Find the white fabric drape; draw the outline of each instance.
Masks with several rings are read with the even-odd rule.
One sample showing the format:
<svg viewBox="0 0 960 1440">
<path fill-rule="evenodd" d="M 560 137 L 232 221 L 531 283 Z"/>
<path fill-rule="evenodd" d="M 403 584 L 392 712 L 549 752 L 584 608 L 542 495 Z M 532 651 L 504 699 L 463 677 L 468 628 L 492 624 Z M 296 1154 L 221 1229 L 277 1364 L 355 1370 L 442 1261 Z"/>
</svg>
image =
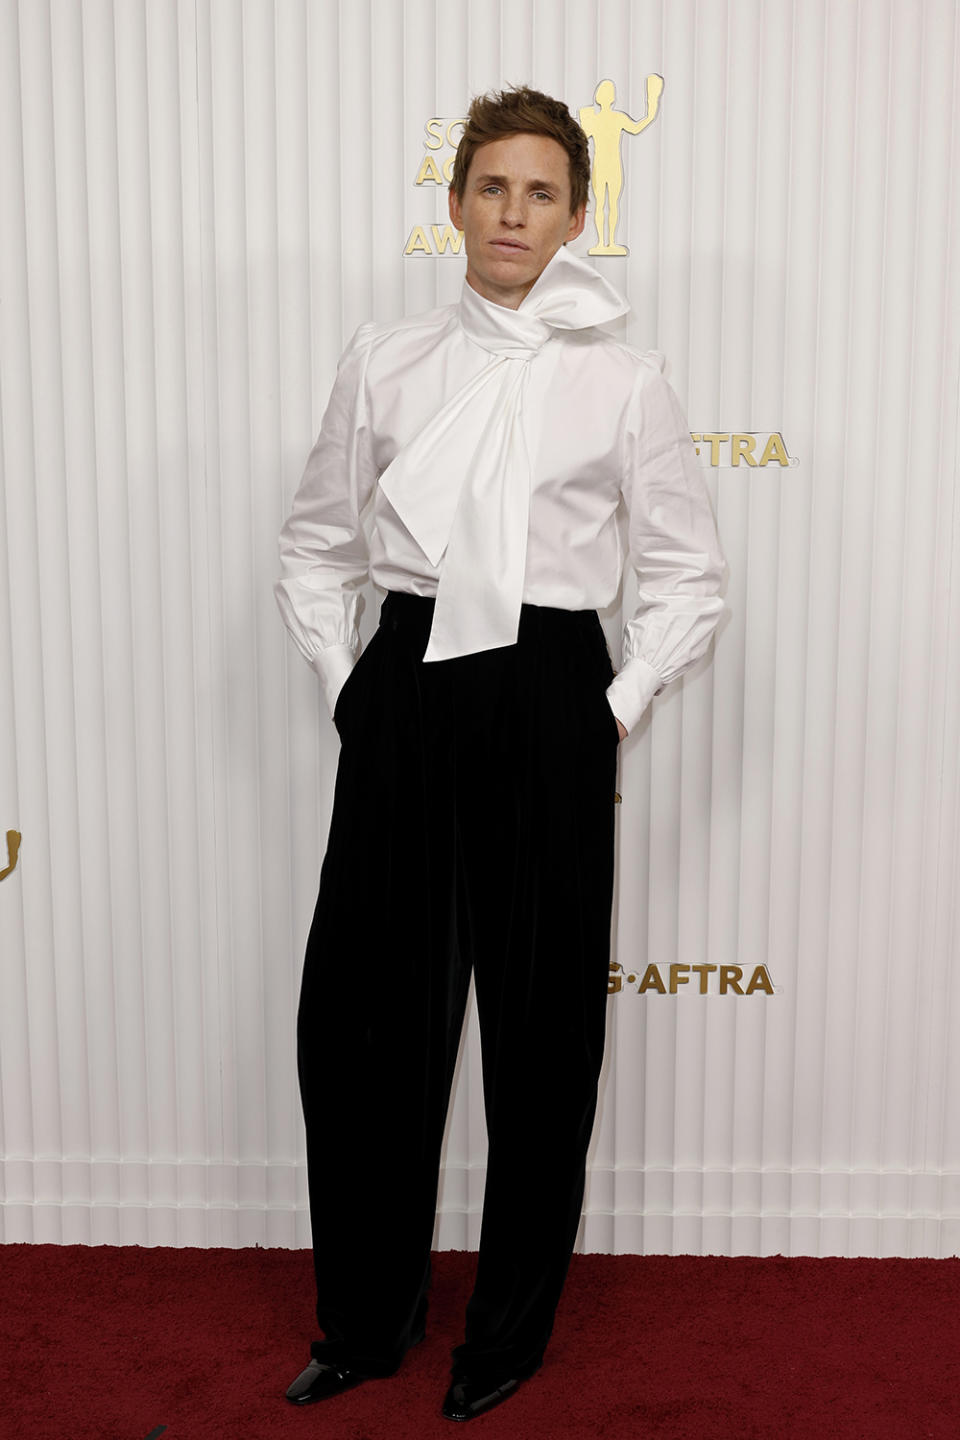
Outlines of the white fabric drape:
<svg viewBox="0 0 960 1440">
<path fill-rule="evenodd" d="M 363 319 L 388 319 L 457 298 L 463 260 L 403 255 L 414 225 L 446 224 L 441 189 L 415 183 L 430 117 L 457 118 L 471 92 L 521 78 L 585 107 L 604 77 L 633 118 L 643 115 L 649 72 L 665 78 L 659 116 L 640 136 L 623 135 L 620 237 L 630 254 L 594 262 L 633 305 L 629 342 L 663 350 L 692 426 L 701 432 L 780 431 L 798 465 L 710 470 L 731 584 L 715 657 L 662 695 L 622 758 L 615 955 L 624 984 L 610 999 L 610 1039 L 581 1240 L 590 1249 L 640 1251 L 955 1254 L 960 1242 L 960 978 L 956 879 L 960 833 L 960 512 L 956 503 L 960 290 L 960 20 L 954 0 L 469 0 L 243 0 L 0 0 L 0 830 L 23 833 L 17 868 L 0 882 L 0 1240 L 303 1245 L 309 1242 L 293 1044 L 297 988 L 331 798 L 337 744 L 311 673 L 286 640 L 272 600 L 277 535 L 316 431 L 342 345 Z M 478 1052 L 471 1028 L 448 1130 L 437 1243 L 476 1245 L 485 1158 Z M 776 994 L 636 993 L 649 964 L 767 965 Z M 356 954 L 357 995 L 390 982 L 390 955 Z"/>
</svg>

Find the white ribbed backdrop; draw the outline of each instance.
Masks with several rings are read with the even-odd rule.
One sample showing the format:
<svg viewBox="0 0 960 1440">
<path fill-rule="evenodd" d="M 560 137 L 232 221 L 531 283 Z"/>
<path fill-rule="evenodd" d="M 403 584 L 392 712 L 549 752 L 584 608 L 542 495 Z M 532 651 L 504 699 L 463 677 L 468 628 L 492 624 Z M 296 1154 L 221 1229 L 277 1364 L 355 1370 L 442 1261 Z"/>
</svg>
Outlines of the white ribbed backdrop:
<svg viewBox="0 0 960 1440">
<path fill-rule="evenodd" d="M 300 970 L 331 802 L 338 745 L 313 676 L 285 636 L 272 597 L 278 533 L 317 429 L 342 345 L 363 318 L 391 319 L 457 296 L 463 260 L 402 255 L 411 227 L 443 217 L 445 193 L 415 184 L 427 118 L 461 116 L 470 93 L 521 79 L 586 106 L 601 78 L 615 81 L 619 107 L 641 116 L 648 72 L 666 79 L 659 118 L 641 136 L 624 138 L 623 258 L 595 261 L 632 298 L 631 343 L 662 348 L 694 431 L 781 431 L 795 465 L 706 469 L 730 566 L 729 612 L 712 657 L 664 694 L 622 752 L 615 952 L 625 983 L 609 1000 L 609 1043 L 580 1244 L 604 1251 L 944 1255 L 960 1251 L 960 980 L 957 901 L 960 721 L 960 518 L 957 502 L 958 340 L 960 336 L 960 12 L 951 0 L 235 0 L 0 0 L 0 870 L 8 828 L 23 833 L 18 867 L 0 883 L 0 1060 L 4 1241 L 303 1246 L 310 1243 L 293 1033 Z M 437 1244 L 476 1247 L 486 1154 L 478 1051 L 472 1015 L 446 1142 Z M 775 994 L 698 993 L 697 975 L 674 996 L 626 982 L 652 964 L 767 965 Z M 370 952 L 357 915 L 356 998 L 393 983 L 390 955 Z M 376 875 L 376 815 L 371 815 L 370 878 Z M 404 1177 L 383 1173 L 384 1205 Z"/>
</svg>

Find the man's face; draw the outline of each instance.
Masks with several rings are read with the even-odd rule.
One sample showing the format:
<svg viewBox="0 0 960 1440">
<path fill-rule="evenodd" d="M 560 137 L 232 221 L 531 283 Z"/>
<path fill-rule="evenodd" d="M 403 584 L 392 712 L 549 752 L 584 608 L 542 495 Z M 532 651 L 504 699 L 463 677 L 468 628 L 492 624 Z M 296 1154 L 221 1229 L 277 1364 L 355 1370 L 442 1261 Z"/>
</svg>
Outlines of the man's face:
<svg viewBox="0 0 960 1440">
<path fill-rule="evenodd" d="M 516 134 L 481 146 L 474 154 L 467 174 L 462 202 L 451 190 L 448 201 L 452 223 L 464 232 L 468 282 L 486 299 L 515 310 L 560 246 L 580 234 L 584 224 L 585 206 L 571 215 L 568 154 L 557 141 L 542 135 Z"/>
</svg>

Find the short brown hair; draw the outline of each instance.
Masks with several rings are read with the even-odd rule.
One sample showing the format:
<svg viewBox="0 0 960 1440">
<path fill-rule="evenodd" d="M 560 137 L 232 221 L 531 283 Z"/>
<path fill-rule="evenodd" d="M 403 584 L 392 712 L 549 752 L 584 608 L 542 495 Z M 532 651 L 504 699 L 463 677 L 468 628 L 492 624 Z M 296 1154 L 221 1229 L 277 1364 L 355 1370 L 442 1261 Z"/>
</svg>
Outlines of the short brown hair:
<svg viewBox="0 0 960 1440">
<path fill-rule="evenodd" d="M 477 96 L 471 102 L 463 133 L 456 154 L 450 187 L 459 200 L 463 199 L 469 167 L 476 150 L 489 142 L 519 133 L 543 135 L 558 142 L 568 155 L 571 197 L 570 208 L 571 215 L 587 203 L 590 173 L 589 149 L 586 134 L 563 102 L 525 86 L 513 86 L 508 89 Z"/>
</svg>

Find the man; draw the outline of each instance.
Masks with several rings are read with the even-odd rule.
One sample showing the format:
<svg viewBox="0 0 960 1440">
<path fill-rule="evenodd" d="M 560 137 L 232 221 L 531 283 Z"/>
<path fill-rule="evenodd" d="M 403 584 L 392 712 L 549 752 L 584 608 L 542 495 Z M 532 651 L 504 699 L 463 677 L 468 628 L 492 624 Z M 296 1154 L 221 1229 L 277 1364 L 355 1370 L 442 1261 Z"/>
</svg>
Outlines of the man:
<svg viewBox="0 0 960 1440">
<path fill-rule="evenodd" d="M 594 327 L 626 311 L 626 303 L 590 266 L 563 249 L 583 229 L 589 171 L 587 140 L 563 103 L 523 87 L 474 100 L 456 158 L 449 213 L 466 238 L 467 272 L 460 302 L 386 326 L 362 325 L 343 356 L 326 415 L 281 539 L 280 609 L 297 645 L 316 668 L 342 741 L 333 814 L 304 968 L 298 1023 L 298 1066 L 305 1121 L 319 1326 L 324 1334 L 286 1396 L 301 1405 L 393 1373 L 424 1333 L 441 1142 L 471 971 L 476 983 L 489 1149 L 476 1281 L 442 1413 L 466 1421 L 508 1398 L 541 1364 L 576 1236 L 605 1035 L 617 746 L 661 688 L 705 651 L 719 615 L 723 557 L 684 417 L 655 357 L 637 355 Z M 623 668 L 615 678 L 595 608 L 613 602 L 623 566 L 616 511 L 628 509 L 630 556 L 640 575 L 640 605 L 626 628 Z M 357 663 L 360 588 L 369 577 L 387 592 L 374 637 Z M 360 519 L 370 504 L 369 543 Z"/>
</svg>

